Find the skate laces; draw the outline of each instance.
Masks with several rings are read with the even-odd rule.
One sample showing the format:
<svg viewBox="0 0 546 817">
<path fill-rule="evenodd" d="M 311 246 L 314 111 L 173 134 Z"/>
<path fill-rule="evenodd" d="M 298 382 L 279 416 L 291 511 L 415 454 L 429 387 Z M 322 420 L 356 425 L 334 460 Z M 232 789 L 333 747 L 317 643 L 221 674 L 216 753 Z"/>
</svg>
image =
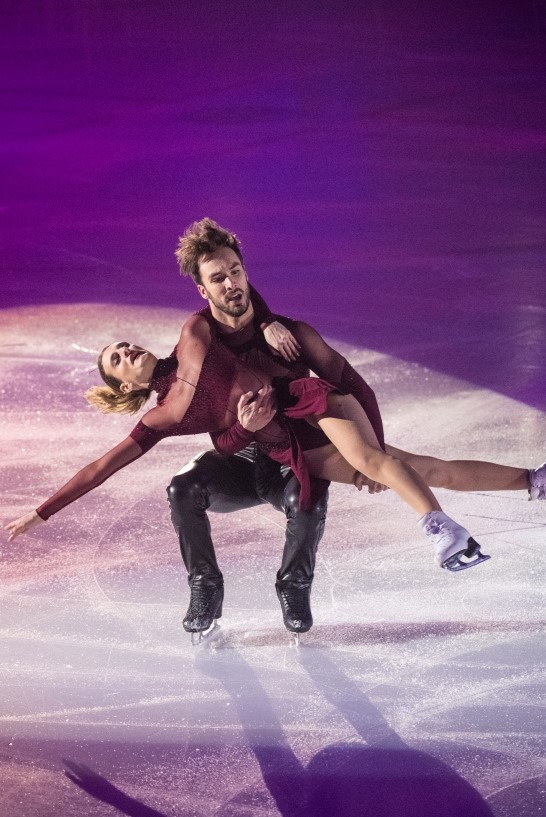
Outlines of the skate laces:
<svg viewBox="0 0 546 817">
<path fill-rule="evenodd" d="M 434 542 L 435 546 L 449 545 L 453 537 L 453 532 L 445 520 L 438 520 L 433 518 L 426 523 L 424 527 L 424 531 L 426 535 L 433 536 L 435 541 Z"/>
<path fill-rule="evenodd" d="M 209 613 L 211 606 L 215 599 L 216 594 L 220 591 L 221 586 L 217 585 L 204 585 L 200 583 L 191 586 L 191 590 L 190 605 L 189 610 L 192 615 L 200 616 Z"/>
<path fill-rule="evenodd" d="M 309 602 L 307 589 L 286 588 L 279 591 L 281 597 L 292 618 L 297 619 L 305 619 L 309 614 Z"/>
</svg>

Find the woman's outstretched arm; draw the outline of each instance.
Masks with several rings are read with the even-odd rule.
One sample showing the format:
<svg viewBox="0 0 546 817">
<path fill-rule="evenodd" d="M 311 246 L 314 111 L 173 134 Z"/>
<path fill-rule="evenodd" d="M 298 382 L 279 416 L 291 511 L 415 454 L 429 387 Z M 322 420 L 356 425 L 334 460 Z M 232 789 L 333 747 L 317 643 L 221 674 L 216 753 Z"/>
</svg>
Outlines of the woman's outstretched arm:
<svg viewBox="0 0 546 817">
<path fill-rule="evenodd" d="M 34 511 L 4 526 L 9 533 L 8 541 L 11 541 L 19 535 L 26 532 L 85 494 L 97 487 L 116 472 L 141 456 L 143 452 L 141 448 L 130 436 L 99 459 L 87 465 L 76 474 L 53 495 Z"/>
</svg>

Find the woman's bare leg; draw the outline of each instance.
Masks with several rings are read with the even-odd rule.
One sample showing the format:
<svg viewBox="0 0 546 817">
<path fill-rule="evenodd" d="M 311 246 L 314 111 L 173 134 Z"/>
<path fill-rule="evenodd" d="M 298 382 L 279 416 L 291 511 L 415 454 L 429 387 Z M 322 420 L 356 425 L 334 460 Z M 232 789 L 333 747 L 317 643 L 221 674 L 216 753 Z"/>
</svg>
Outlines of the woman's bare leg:
<svg viewBox="0 0 546 817">
<path fill-rule="evenodd" d="M 501 465 L 489 462 L 468 460 L 454 460 L 448 461 L 433 457 L 414 454 L 392 446 L 386 445 L 387 452 L 410 465 L 423 479 L 428 486 L 444 488 L 457 491 L 529 490 L 529 474 L 527 469 Z"/>
<path fill-rule="evenodd" d="M 304 455 L 310 474 L 334 481 L 353 482 L 356 472 L 390 487 L 411 507 L 421 515 L 419 525 L 433 546 L 438 565 L 452 571 L 459 571 L 476 565 L 490 558 L 481 553 L 479 544 L 470 536 L 469 532 L 444 514 L 438 502 L 419 474 L 407 463 L 381 450 L 369 421 L 363 409 L 352 395 L 331 394 L 328 399 L 328 410 L 322 415 L 316 415 L 316 421 L 336 447 L 326 446 L 317 450 L 305 451 Z"/>
<path fill-rule="evenodd" d="M 352 395 L 329 394 L 328 409 L 324 415 L 317 415 L 318 424 L 330 439 L 344 459 L 355 469 L 373 480 L 391 488 L 411 507 L 421 516 L 433 510 L 441 511 L 440 505 L 424 481 L 412 467 L 381 449 L 371 425 L 363 409 Z"/>
</svg>

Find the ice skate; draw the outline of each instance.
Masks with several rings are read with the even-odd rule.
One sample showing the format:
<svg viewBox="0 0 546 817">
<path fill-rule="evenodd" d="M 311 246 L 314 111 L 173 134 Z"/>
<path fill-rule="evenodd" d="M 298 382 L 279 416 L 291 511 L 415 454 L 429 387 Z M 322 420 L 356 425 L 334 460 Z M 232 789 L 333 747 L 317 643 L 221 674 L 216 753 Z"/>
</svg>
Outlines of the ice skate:
<svg viewBox="0 0 546 817">
<path fill-rule="evenodd" d="M 191 634 L 192 645 L 198 644 L 218 626 L 217 620 L 222 616 L 223 590 L 223 582 L 207 580 L 200 576 L 193 579 L 190 586 L 191 590 L 190 603 L 183 624 L 184 629 Z"/>
<path fill-rule="evenodd" d="M 298 646 L 300 634 L 309 631 L 313 624 L 313 620 L 310 605 L 310 596 L 311 588 L 307 586 L 300 587 L 294 584 L 288 585 L 278 582 L 276 585 L 276 591 L 281 607 L 284 625 L 291 634 L 291 645 Z"/>
<path fill-rule="evenodd" d="M 440 511 L 431 511 L 421 518 L 418 523 L 432 543 L 435 551 L 437 563 L 443 568 L 455 572 L 473 567 L 491 558 L 481 553 L 480 546 L 471 536 L 467 530 L 452 520 L 444 513 Z"/>
<path fill-rule="evenodd" d="M 546 462 L 536 469 L 529 469 L 529 480 L 530 484 L 529 491 L 529 500 L 546 500 Z"/>
<path fill-rule="evenodd" d="M 213 641 L 217 631 L 220 632 L 220 627 L 217 619 L 213 619 L 211 624 L 206 630 L 195 631 L 191 632 L 191 643 L 193 647 L 198 646 L 205 642 L 209 642 Z"/>
</svg>

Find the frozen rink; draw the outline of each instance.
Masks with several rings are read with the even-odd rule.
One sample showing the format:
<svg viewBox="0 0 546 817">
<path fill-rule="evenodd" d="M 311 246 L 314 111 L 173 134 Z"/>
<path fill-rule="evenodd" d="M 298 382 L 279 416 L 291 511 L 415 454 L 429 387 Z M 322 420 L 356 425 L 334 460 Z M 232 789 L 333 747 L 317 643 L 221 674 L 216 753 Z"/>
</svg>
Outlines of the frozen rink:
<svg viewBox="0 0 546 817">
<path fill-rule="evenodd" d="M 132 418 L 103 418 L 85 406 L 81 393 L 97 380 L 95 353 L 110 340 L 132 339 L 162 355 L 171 352 L 184 318 L 204 305 L 191 281 L 181 281 L 172 256 L 179 234 L 193 221 L 208 215 L 239 235 L 251 279 L 274 311 L 308 321 L 350 360 L 377 392 L 389 443 L 418 452 L 535 467 L 546 459 L 545 44 L 545 0 L 277 0 L 272 4 L 251 0 L 21 0 L 4 5 L 0 30 L 0 208 L 2 243 L 0 286 L 0 523 L 6 523 L 34 508 L 78 469 L 122 439 L 133 426 Z M 164 491 L 174 473 L 211 442 L 205 437 L 170 439 L 41 527 L 10 544 L 0 530 L 0 817 L 514 817 L 546 816 L 544 586 L 546 503 L 529 503 L 523 493 L 438 494 L 447 512 L 470 529 L 492 560 L 455 576 L 437 568 L 412 513 L 392 494 L 371 497 L 344 486 L 333 486 L 312 596 L 315 627 L 291 649 L 273 587 L 284 540 L 284 518 L 268 506 L 211 519 L 227 590 L 220 630 L 197 650 L 181 627 L 189 594 Z"/>
<path fill-rule="evenodd" d="M 2 546 L 1 588 L 2 738 L 0 811 L 7 816 L 111 815 L 113 805 L 130 815 L 401 815 L 533 817 L 544 812 L 546 791 L 544 719 L 544 573 L 545 509 L 522 493 L 440 494 L 445 508 L 470 529 L 493 559 L 478 568 L 455 575 L 438 570 L 410 511 L 392 493 L 372 497 L 343 485 L 332 488 L 326 532 L 319 551 L 313 594 L 314 627 L 298 648 L 290 648 L 273 587 L 283 541 L 283 517 L 268 506 L 230 515 L 211 515 L 227 592 L 221 626 L 210 641 L 195 649 L 180 626 L 189 594 L 167 510 L 165 488 L 173 472 L 208 442 L 205 437 L 169 440 L 24 538 Z M 6 401 L 0 476 L 6 518 L 15 518 L 46 496 L 71 473 L 121 439 L 134 423 L 131 418 L 103 418 L 85 406 L 80 393 L 95 380 L 93 347 L 96 338 L 134 337 L 165 355 L 183 317 L 176 310 L 78 305 L 13 309 L 5 312 L 0 337 L 3 396 Z M 384 411 L 387 439 L 402 447 L 453 457 L 474 455 L 523 466 L 535 464 L 544 440 L 544 415 L 509 398 L 388 356 L 333 342 L 375 387 Z M 86 796 L 62 774 L 62 759 L 88 766 L 86 784 L 98 800 Z"/>
</svg>

